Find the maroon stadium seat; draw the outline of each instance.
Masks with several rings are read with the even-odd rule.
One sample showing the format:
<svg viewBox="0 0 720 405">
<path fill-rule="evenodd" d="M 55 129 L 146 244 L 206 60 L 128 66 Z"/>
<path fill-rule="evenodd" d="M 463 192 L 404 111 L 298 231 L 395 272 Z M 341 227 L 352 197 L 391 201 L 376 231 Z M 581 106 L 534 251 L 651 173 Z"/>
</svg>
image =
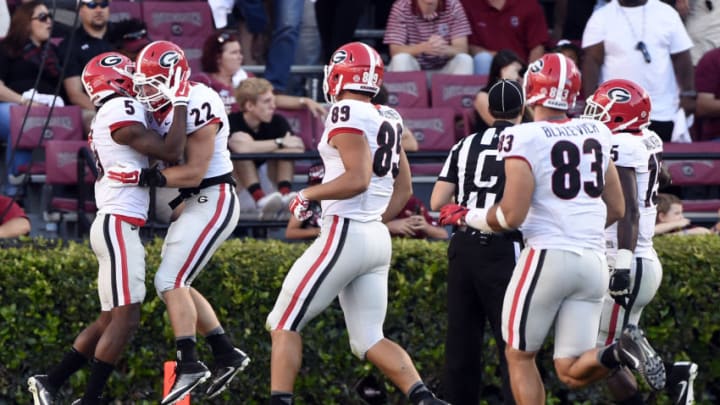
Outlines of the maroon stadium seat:
<svg viewBox="0 0 720 405">
<path fill-rule="evenodd" d="M 445 107 L 437 107 L 433 108 L 397 108 L 403 119 L 404 125 L 413 131 L 413 134 L 418 141 L 419 151 L 436 151 L 449 152 L 455 141 L 454 133 L 454 113 L 453 109 Z M 411 170 L 413 175 L 431 175 L 436 176 L 442 167 L 442 163 L 419 163 L 411 165 Z"/>
<path fill-rule="evenodd" d="M 384 74 L 383 83 L 388 92 L 388 100 L 387 105 L 395 108 L 400 107 L 428 107 L 428 89 L 426 73 L 422 71 L 411 71 L 409 72 L 387 72 Z"/>
</svg>

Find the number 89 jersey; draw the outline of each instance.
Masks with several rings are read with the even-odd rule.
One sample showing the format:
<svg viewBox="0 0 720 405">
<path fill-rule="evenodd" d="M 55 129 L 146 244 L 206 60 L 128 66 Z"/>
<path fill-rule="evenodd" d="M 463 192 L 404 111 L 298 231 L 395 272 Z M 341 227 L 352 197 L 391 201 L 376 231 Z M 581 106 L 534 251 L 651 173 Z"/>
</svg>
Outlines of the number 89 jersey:
<svg viewBox="0 0 720 405">
<path fill-rule="evenodd" d="M 586 248 L 605 253 L 604 228 L 607 215 L 606 206 L 601 197 L 604 189 L 606 172 L 610 157 L 610 131 L 602 122 L 583 119 L 573 119 L 561 121 L 540 121 L 517 125 L 503 131 L 498 148 L 502 158 L 519 158 L 525 160 L 532 170 L 535 186 L 528 215 L 520 228 L 529 246 L 538 249 L 555 249 L 579 252 Z"/>
<path fill-rule="evenodd" d="M 318 149 L 325 167 L 324 184 L 346 172 L 339 151 L 329 144 L 333 136 L 342 133 L 350 133 L 366 137 L 372 158 L 372 176 L 367 190 L 350 198 L 342 200 L 325 200 L 321 202 L 323 215 L 335 215 L 363 222 L 380 220 L 383 213 L 387 207 L 393 191 L 394 179 L 398 172 L 400 146 L 403 124 L 400 115 L 392 108 L 355 100 L 342 100 L 332 105 L 325 123 L 325 127 Z"/>
</svg>

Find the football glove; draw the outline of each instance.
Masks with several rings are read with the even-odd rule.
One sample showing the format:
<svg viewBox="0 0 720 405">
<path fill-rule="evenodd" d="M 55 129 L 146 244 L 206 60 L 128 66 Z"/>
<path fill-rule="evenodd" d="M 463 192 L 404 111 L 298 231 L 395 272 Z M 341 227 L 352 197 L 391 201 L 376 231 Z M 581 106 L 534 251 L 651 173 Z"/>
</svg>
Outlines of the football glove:
<svg viewBox="0 0 720 405">
<path fill-rule="evenodd" d="M 465 225 L 464 218 L 468 211 L 468 209 L 460 205 L 456 204 L 448 204 L 443 206 L 440 213 L 439 221 L 441 225 L 449 225 L 460 226 Z"/>
<path fill-rule="evenodd" d="M 289 209 L 295 218 L 301 221 L 304 221 L 312 217 L 313 213 L 310 209 L 310 200 L 306 199 L 303 194 L 301 189 L 296 195 L 294 199 L 290 202 Z"/>
<path fill-rule="evenodd" d="M 158 84 L 157 86 L 159 90 L 164 96 L 170 100 L 172 105 L 175 106 L 181 105 L 187 106 L 189 101 L 189 94 L 190 88 L 188 79 L 189 75 L 189 71 L 184 71 L 179 67 L 169 74 L 172 79 L 172 85 L 170 87 L 163 83 Z"/>
<path fill-rule="evenodd" d="M 168 181 L 156 164 L 149 168 L 140 168 L 132 167 L 124 163 L 119 163 L 109 168 L 105 174 L 110 181 L 111 179 L 110 187 L 117 187 L 138 186 L 143 187 L 164 187 Z"/>
<path fill-rule="evenodd" d="M 609 293 L 616 303 L 620 305 L 624 308 L 627 308 L 631 296 L 630 293 L 630 269 L 633 255 L 632 251 L 625 249 L 619 249 L 616 255 L 614 267 L 610 269 Z"/>
</svg>

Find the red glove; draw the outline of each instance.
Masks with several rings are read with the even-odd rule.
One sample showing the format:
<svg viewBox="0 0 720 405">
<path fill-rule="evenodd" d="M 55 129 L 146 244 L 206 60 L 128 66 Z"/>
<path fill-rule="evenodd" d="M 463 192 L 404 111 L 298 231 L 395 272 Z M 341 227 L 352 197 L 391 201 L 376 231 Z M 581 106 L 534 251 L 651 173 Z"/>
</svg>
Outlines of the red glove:
<svg viewBox="0 0 720 405">
<path fill-rule="evenodd" d="M 116 188 L 119 187 L 134 186 L 147 187 L 151 186 L 156 187 L 164 187 L 168 181 L 156 165 L 149 168 L 141 168 L 131 167 L 128 163 L 121 162 L 116 165 L 111 167 L 106 171 L 106 175 L 110 181 L 110 187 Z"/>
<path fill-rule="evenodd" d="M 140 180 L 141 168 L 132 167 L 128 164 L 122 162 L 107 169 L 106 174 L 107 178 L 111 180 L 110 187 L 136 186 L 139 184 Z"/>
<path fill-rule="evenodd" d="M 309 208 L 310 200 L 306 199 L 301 191 L 299 191 L 289 205 L 289 209 L 295 218 L 301 221 L 304 221 L 312 217 L 313 213 Z"/>
<path fill-rule="evenodd" d="M 461 205 L 455 204 L 448 204 L 441 208 L 440 214 L 439 221 L 441 225 L 451 225 L 460 226 L 465 225 L 464 218 L 469 210 Z"/>
</svg>

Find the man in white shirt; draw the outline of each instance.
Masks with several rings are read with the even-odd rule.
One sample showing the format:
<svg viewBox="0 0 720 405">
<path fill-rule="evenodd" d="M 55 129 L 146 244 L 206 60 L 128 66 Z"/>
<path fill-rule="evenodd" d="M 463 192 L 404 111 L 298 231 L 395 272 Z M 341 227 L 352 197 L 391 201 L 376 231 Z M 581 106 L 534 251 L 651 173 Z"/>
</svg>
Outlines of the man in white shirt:
<svg viewBox="0 0 720 405">
<path fill-rule="evenodd" d="M 694 89 L 693 68 L 690 51 L 693 45 L 678 14 L 673 8 L 658 0 L 618 0 L 596 10 L 588 21 L 583 34 L 582 45 L 584 52 L 583 67 L 583 94 L 592 94 L 599 84 L 610 79 L 620 78 L 631 80 L 646 89 L 653 102 L 650 129 L 654 131 L 666 142 L 671 140 L 675 118 L 680 107 L 688 114 L 694 112 L 696 93 Z"/>
</svg>

